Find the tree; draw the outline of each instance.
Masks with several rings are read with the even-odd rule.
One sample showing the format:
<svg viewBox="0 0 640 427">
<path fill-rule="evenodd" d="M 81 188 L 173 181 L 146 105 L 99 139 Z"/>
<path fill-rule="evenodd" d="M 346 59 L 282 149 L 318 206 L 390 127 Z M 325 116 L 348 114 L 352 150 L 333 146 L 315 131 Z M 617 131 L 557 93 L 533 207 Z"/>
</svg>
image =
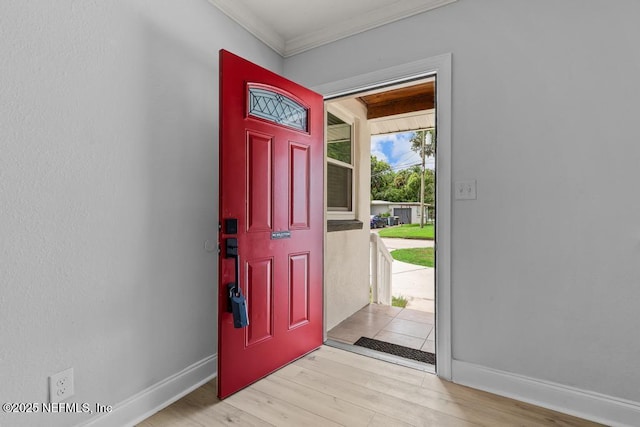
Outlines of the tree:
<svg viewBox="0 0 640 427">
<path fill-rule="evenodd" d="M 435 200 L 435 180 L 434 171 L 430 169 L 426 169 L 425 172 L 425 204 L 434 204 Z"/>
<path fill-rule="evenodd" d="M 417 153 L 422 157 L 421 148 L 423 139 L 426 137 L 425 144 L 425 157 L 431 157 L 435 155 L 436 144 L 435 133 L 435 129 L 427 129 L 429 130 L 413 132 L 415 133 L 410 140 L 411 144 L 411 150 Z"/>
<path fill-rule="evenodd" d="M 412 172 L 409 176 L 405 188 L 404 187 L 405 193 L 405 200 L 407 201 L 414 202 L 419 201 L 420 185 L 420 176 L 419 172 Z"/>
<path fill-rule="evenodd" d="M 377 197 L 379 200 L 383 200 L 391 202 L 404 202 L 405 193 L 404 193 L 403 189 L 396 188 L 390 187 L 392 188 L 387 188 L 377 194 Z"/>
<path fill-rule="evenodd" d="M 371 156 L 371 199 L 375 200 L 379 198 L 377 194 L 385 190 L 390 184 L 393 181 L 394 173 L 390 165 L 386 162 L 382 160 L 378 160 L 376 156 Z"/>
<path fill-rule="evenodd" d="M 401 170 L 396 173 L 394 178 L 393 181 L 393 186 L 398 189 L 404 188 L 407 182 L 409 173 L 407 170 Z"/>
<path fill-rule="evenodd" d="M 421 186 L 419 195 L 420 205 L 420 211 L 423 212 L 424 208 L 426 192 L 426 186 L 425 177 L 426 173 L 425 168 L 425 158 L 435 154 L 435 135 L 433 129 L 432 129 L 415 132 L 410 140 L 412 144 L 411 149 L 419 154 L 422 160 L 421 175 L 420 173 L 421 181 Z M 421 214 L 420 228 L 424 227 L 424 215 Z"/>
<path fill-rule="evenodd" d="M 391 166 L 386 162 L 378 159 L 374 156 L 371 156 L 371 186 L 370 190 L 371 200 L 383 200 L 391 202 L 415 202 L 420 200 L 420 186 L 421 166 L 414 166 L 394 172 Z M 425 203 L 431 204 L 434 200 L 434 175 L 432 170 L 425 170 Z"/>
<path fill-rule="evenodd" d="M 420 181 L 420 169 L 417 165 L 412 167 L 398 171 L 394 179 L 394 186 L 397 188 L 402 190 L 403 194 L 403 201 L 409 202 L 413 202 L 417 201 L 419 197 Z"/>
</svg>

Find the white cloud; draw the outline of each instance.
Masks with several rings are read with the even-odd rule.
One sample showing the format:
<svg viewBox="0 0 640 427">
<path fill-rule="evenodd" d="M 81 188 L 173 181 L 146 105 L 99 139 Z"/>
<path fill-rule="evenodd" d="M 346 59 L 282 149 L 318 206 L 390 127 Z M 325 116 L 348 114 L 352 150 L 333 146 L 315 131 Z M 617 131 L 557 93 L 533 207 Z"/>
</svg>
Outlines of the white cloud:
<svg viewBox="0 0 640 427">
<path fill-rule="evenodd" d="M 406 133 L 402 134 L 396 134 L 392 146 L 392 157 L 394 161 L 392 166 L 398 168 L 398 167 L 402 169 L 407 168 L 413 165 L 421 163 L 420 156 L 415 152 L 411 150 L 411 144 L 410 140 L 413 133 Z"/>
<path fill-rule="evenodd" d="M 371 141 L 371 153 L 381 160 L 383 160 L 390 164 L 394 170 L 398 170 L 407 168 L 417 164 L 421 164 L 421 159 L 417 152 L 411 151 L 411 144 L 410 140 L 414 132 L 404 132 L 406 133 L 380 135 L 372 136 Z M 426 167 L 430 169 L 435 169 L 435 160 L 432 156 L 426 159 Z"/>
<path fill-rule="evenodd" d="M 389 159 L 387 155 L 383 151 L 385 140 L 374 135 L 371 139 L 371 155 L 375 156 L 379 160 L 385 161 L 385 162 L 389 163 Z"/>
</svg>

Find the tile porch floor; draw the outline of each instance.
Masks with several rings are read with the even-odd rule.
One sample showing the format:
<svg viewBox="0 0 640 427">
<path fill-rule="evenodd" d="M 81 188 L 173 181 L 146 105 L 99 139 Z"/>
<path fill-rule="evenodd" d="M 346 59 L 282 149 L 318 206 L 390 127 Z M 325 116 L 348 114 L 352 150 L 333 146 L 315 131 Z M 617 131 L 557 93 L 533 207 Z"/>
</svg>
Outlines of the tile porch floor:
<svg viewBox="0 0 640 427">
<path fill-rule="evenodd" d="M 435 352 L 435 342 L 434 313 L 397 307 L 374 304 L 369 304 L 336 326 L 328 332 L 328 338 L 337 341 L 349 344 L 353 344 L 362 336 L 382 341 L 433 353 Z"/>
</svg>

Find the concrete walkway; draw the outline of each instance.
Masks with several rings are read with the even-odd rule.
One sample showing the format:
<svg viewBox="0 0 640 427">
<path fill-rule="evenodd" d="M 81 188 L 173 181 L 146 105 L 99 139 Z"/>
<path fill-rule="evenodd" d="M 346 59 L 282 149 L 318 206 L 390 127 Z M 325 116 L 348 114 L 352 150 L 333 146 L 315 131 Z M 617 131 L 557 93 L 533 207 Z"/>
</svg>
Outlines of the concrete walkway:
<svg viewBox="0 0 640 427">
<path fill-rule="evenodd" d="M 425 267 L 394 260 L 392 270 L 392 295 L 397 297 L 402 296 L 408 300 L 407 308 L 426 312 L 435 313 L 435 308 L 434 304 L 435 296 L 435 268 Z M 434 240 L 420 240 L 389 238 L 381 238 L 389 251 L 396 249 L 410 248 L 433 247 Z"/>
<path fill-rule="evenodd" d="M 403 239 L 399 238 L 382 238 L 382 240 L 386 246 L 389 251 L 396 249 L 414 248 L 433 247 L 434 245 L 434 240 Z"/>
</svg>

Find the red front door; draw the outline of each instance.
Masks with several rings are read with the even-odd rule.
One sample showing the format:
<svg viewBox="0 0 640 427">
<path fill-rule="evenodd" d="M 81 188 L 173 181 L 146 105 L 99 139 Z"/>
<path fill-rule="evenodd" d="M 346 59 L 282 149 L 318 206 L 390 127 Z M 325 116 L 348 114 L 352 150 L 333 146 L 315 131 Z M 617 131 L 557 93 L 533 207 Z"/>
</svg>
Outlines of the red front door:
<svg viewBox="0 0 640 427">
<path fill-rule="evenodd" d="M 323 203 L 323 100 L 321 96 L 284 78 L 223 50 L 220 54 L 220 216 L 222 227 L 220 235 L 219 286 L 218 396 L 224 398 L 322 345 Z M 228 311 L 229 295 L 228 284 L 237 281 L 246 299 L 249 326 L 235 328 L 232 314 Z M 229 257 L 226 246 L 237 238 L 238 276 L 236 280 L 235 258 Z"/>
</svg>

